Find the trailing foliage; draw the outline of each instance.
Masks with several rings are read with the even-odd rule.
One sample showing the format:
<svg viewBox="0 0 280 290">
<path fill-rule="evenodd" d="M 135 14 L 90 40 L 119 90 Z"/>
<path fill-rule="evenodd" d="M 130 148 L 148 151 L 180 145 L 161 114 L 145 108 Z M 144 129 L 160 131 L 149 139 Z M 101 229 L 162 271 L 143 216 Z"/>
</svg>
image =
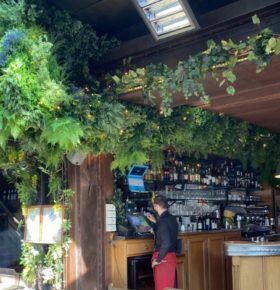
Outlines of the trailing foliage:
<svg viewBox="0 0 280 290">
<path fill-rule="evenodd" d="M 175 67 L 171 68 L 161 63 L 148 65 L 144 68 L 135 68 L 131 66 L 125 69 L 125 73 L 119 69 L 111 78 L 116 84 L 116 89 L 117 93 L 123 93 L 133 89 L 137 89 L 142 88 L 144 96 L 147 102 L 153 103 L 155 99 L 155 93 L 160 93 L 161 106 L 165 115 L 170 115 L 172 110 L 171 107 L 174 92 L 182 92 L 183 96 L 187 99 L 191 97 L 198 97 L 205 103 L 209 102 L 209 97 L 204 88 L 202 81 L 210 75 L 219 83 L 219 86 L 225 86 L 227 94 L 232 95 L 236 92 L 233 84 L 237 78 L 234 70 L 238 63 L 245 60 L 256 63 L 256 72 L 259 73 L 270 63 L 272 55 L 280 55 L 280 38 L 272 32 L 269 28 L 265 28 L 255 35 L 250 37 L 245 41 L 241 41 L 236 43 L 231 40 L 221 40 L 220 44 L 212 40 L 207 41 L 207 49 L 185 60 L 179 61 Z M 254 24 L 258 24 L 261 22 L 255 14 L 252 18 Z"/>
<path fill-rule="evenodd" d="M 121 115 L 123 108 L 122 104 L 110 103 L 102 104 L 102 99 L 100 94 L 84 89 L 72 89 L 80 82 L 79 78 L 86 80 L 81 71 L 86 69 L 90 58 L 97 59 L 111 47 L 115 45 L 115 41 L 107 41 L 105 37 L 98 38 L 91 28 L 72 18 L 66 13 L 51 8 L 52 16 L 38 8 L 43 2 L 32 3 L 27 1 L 5 1 L 0 4 L 0 26 L 5 28 L 0 36 L 0 153 L 0 167 L 8 180 L 16 186 L 24 215 L 28 206 L 38 203 L 40 184 L 39 179 L 42 174 L 46 174 L 48 178 L 48 194 L 50 202 L 56 204 L 63 204 L 66 208 L 64 228 L 65 238 L 63 245 L 52 246 L 45 248 L 24 243 L 21 262 L 24 268 L 23 275 L 26 280 L 33 285 L 40 283 L 49 285 L 54 289 L 63 289 L 62 277 L 63 265 L 62 257 L 68 249 L 70 224 L 69 219 L 70 199 L 74 192 L 65 188 L 66 184 L 61 175 L 61 168 L 65 155 L 69 151 L 73 151 L 82 149 L 86 152 L 97 152 L 110 150 L 115 146 L 112 142 L 119 134 L 119 129 L 123 122 Z M 39 27 L 35 22 L 42 16 L 41 11 L 45 17 L 49 17 L 49 27 L 43 21 Z M 63 61 L 62 56 L 67 58 L 71 62 L 63 67 L 57 64 Z M 56 26 L 51 25 L 55 15 L 61 18 L 60 22 L 56 21 Z M 72 51 L 68 48 L 74 47 L 74 38 L 77 44 L 76 50 Z M 76 81 L 75 85 L 65 86 L 71 81 Z M 53 43 L 49 42 L 50 37 L 57 40 Z M 77 57 L 77 51 L 85 53 Z M 67 82 L 64 81 L 67 74 L 69 75 Z M 85 49 L 79 49 L 81 44 Z M 57 44 L 65 46 L 60 48 Z M 45 4 L 44 9 L 49 8 Z M 77 28 L 73 30 L 75 24 Z"/>
</svg>

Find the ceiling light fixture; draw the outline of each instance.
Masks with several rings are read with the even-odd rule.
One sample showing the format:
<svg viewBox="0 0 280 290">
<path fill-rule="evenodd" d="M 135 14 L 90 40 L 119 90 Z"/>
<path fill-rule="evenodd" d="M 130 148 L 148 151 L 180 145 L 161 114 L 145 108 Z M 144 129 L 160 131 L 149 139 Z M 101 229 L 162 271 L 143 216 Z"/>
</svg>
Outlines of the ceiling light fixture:
<svg viewBox="0 0 280 290">
<path fill-rule="evenodd" d="M 186 0 L 132 0 L 136 6 L 137 9 L 155 38 L 158 39 L 164 38 L 178 34 L 187 31 L 196 29 L 200 28 L 189 5 Z"/>
</svg>

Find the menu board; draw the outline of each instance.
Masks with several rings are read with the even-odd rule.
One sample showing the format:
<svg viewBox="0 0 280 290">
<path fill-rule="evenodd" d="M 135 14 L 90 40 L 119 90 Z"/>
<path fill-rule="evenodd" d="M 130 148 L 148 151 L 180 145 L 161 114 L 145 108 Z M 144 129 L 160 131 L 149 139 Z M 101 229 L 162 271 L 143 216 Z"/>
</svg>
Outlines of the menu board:
<svg viewBox="0 0 280 290">
<path fill-rule="evenodd" d="M 28 208 L 26 221 L 25 232 L 25 242 L 38 243 L 49 244 L 62 243 L 63 239 L 63 229 L 62 229 L 64 214 L 64 207 L 59 207 L 48 205 L 42 205 L 38 206 L 33 206 Z"/>
</svg>

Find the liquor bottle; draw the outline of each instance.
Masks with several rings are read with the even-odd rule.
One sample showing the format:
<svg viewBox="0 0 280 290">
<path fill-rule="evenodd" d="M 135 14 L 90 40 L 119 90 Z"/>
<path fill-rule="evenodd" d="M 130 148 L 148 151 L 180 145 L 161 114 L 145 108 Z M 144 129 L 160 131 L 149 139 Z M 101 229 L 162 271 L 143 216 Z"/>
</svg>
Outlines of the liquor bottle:
<svg viewBox="0 0 280 290">
<path fill-rule="evenodd" d="M 197 184 L 201 184 L 201 166 L 202 165 L 198 164 L 196 166 L 196 182 Z"/>
<path fill-rule="evenodd" d="M 166 181 L 170 181 L 170 172 L 169 168 L 165 167 L 164 170 L 164 180 Z"/>
<path fill-rule="evenodd" d="M 177 167 L 174 166 L 173 169 L 173 181 L 176 181 L 174 182 L 178 181 L 178 176 Z"/>
<path fill-rule="evenodd" d="M 182 161 L 179 161 L 178 170 L 178 179 L 181 181 L 185 180 L 184 179 L 184 170 Z"/>
<path fill-rule="evenodd" d="M 187 169 L 187 168 L 185 165 L 183 170 L 184 172 L 183 180 L 186 182 L 190 181 L 189 180 L 189 175 Z"/>
<path fill-rule="evenodd" d="M 200 215 L 197 220 L 197 230 L 199 231 L 203 230 L 203 221 Z"/>
<path fill-rule="evenodd" d="M 204 220 L 205 220 L 205 230 L 208 231 L 211 229 L 210 217 L 207 213 Z"/>
</svg>

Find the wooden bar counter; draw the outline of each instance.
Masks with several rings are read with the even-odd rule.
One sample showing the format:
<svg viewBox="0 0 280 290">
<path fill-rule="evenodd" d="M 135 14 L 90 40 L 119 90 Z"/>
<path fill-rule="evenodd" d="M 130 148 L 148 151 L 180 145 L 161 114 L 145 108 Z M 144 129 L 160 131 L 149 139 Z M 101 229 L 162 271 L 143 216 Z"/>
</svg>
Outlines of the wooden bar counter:
<svg viewBox="0 0 280 290">
<path fill-rule="evenodd" d="M 233 290 L 280 290 L 280 242 L 225 242 L 225 251 L 226 255 L 232 257 Z"/>
<path fill-rule="evenodd" d="M 236 241 L 240 240 L 240 231 L 216 230 L 218 231 L 187 232 L 178 234 L 178 245 L 181 250 L 177 257 L 177 272 L 178 288 L 186 290 L 231 290 L 231 281 L 227 281 L 231 278 L 231 269 L 228 269 L 228 264 L 224 252 L 224 245 L 225 241 Z M 127 258 L 135 256 L 141 256 L 153 253 L 154 241 L 152 238 L 127 238 L 115 236 L 112 242 L 112 282 L 114 286 L 127 289 Z"/>
</svg>

